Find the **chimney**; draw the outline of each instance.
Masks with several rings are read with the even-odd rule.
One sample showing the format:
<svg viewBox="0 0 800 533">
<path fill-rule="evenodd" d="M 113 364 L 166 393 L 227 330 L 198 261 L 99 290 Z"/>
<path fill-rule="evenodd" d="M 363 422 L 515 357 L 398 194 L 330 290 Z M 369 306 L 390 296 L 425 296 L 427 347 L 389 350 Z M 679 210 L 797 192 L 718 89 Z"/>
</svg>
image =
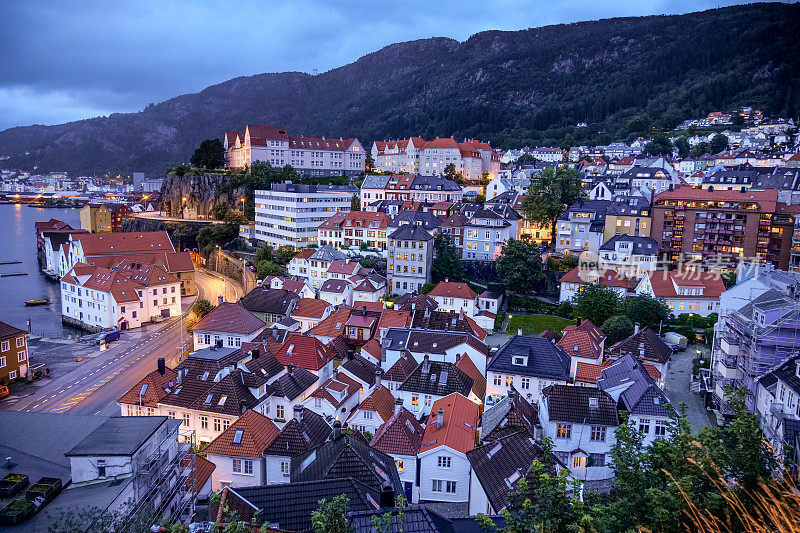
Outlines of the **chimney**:
<svg viewBox="0 0 800 533">
<path fill-rule="evenodd" d="M 297 404 L 293 408 L 293 416 L 295 420 L 299 423 L 302 422 L 303 418 L 303 409 L 304 409 L 302 405 Z"/>
<path fill-rule="evenodd" d="M 444 423 L 443 418 L 444 410 L 443 408 L 439 408 L 437 413 L 436 424 L 437 428 L 441 429 L 442 428 Z"/>
<path fill-rule="evenodd" d="M 423 361 L 421 371 L 424 374 L 429 374 L 430 372 L 430 364 L 429 355 L 425 354 L 423 358 Z"/>
<path fill-rule="evenodd" d="M 338 381 L 339 373 L 338 367 L 333 370 L 333 379 Z"/>
<path fill-rule="evenodd" d="M 381 369 L 379 369 L 375 371 L 375 389 L 380 389 L 382 385 L 381 380 L 383 372 Z"/>
<path fill-rule="evenodd" d="M 445 280 L 445 282 L 449 282 L 449 278 L 446 277 Z"/>
<path fill-rule="evenodd" d="M 252 359 L 258 359 L 260 356 L 260 351 L 258 348 L 254 348 L 251 352 Z"/>
<path fill-rule="evenodd" d="M 239 405 L 239 412 L 240 416 L 244 414 L 247 409 L 246 401 L 244 400 L 240 400 Z"/>
<path fill-rule="evenodd" d="M 218 295 L 218 305 L 222 305 L 220 304 L 224 303 L 224 296 L 222 295 Z"/>
<path fill-rule="evenodd" d="M 348 349 L 347 354 L 347 360 L 353 360 L 355 355 L 354 354 L 354 350 L 352 349 Z"/>
<path fill-rule="evenodd" d="M 291 374 L 293 371 L 294 365 L 292 364 L 288 364 L 285 366 L 285 370 L 286 374 Z"/>
<path fill-rule="evenodd" d="M 517 335 L 520 336 L 523 334 L 521 326 L 518 326 Z"/>
<path fill-rule="evenodd" d="M 537 441 L 541 441 L 543 437 L 543 429 L 541 425 L 538 424 L 534 426 L 534 440 Z"/>
<path fill-rule="evenodd" d="M 640 323 L 636 322 L 634 325 L 634 335 L 639 333 L 640 331 Z"/>
<path fill-rule="evenodd" d="M 176 380 L 178 385 L 182 384 L 185 374 L 185 369 L 180 369 L 177 374 L 177 376 Z"/>
<path fill-rule="evenodd" d="M 279 332 L 277 328 L 273 328 L 272 331 L 272 335 L 275 340 L 278 340 Z"/>
<path fill-rule="evenodd" d="M 334 421 L 333 426 L 333 440 L 338 440 L 341 436 L 341 431 L 342 425 L 341 423 L 338 419 Z"/>
<path fill-rule="evenodd" d="M 424 314 L 425 318 L 430 318 L 431 312 L 431 308 L 426 306 L 425 308 L 425 312 Z"/>
<path fill-rule="evenodd" d="M 163 376 L 165 373 L 166 368 L 165 365 L 165 359 L 163 358 L 159 358 L 158 357 L 157 362 L 158 373 Z"/>
<path fill-rule="evenodd" d="M 386 481 L 381 488 L 380 499 L 380 507 L 385 509 L 388 508 L 395 508 L 395 492 L 390 483 Z"/>
<path fill-rule="evenodd" d="M 576 325 L 579 326 L 582 324 L 583 317 L 582 319 L 582 317 L 578 317 L 577 320 Z"/>
<path fill-rule="evenodd" d="M 403 407 L 403 399 L 399 397 L 395 399 L 394 412 L 395 414 L 399 414 Z"/>
</svg>

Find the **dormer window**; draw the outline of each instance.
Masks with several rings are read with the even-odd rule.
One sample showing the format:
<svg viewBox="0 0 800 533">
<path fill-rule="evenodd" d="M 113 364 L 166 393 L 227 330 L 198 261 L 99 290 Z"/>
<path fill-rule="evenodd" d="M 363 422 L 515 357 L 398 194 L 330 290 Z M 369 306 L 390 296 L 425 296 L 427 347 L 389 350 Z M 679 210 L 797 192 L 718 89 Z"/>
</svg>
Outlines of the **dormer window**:
<svg viewBox="0 0 800 533">
<path fill-rule="evenodd" d="M 580 347 L 579 344 L 575 344 L 573 350 L 575 353 L 579 352 Z"/>
<path fill-rule="evenodd" d="M 591 408 L 597 408 L 599 407 L 599 403 L 598 398 L 594 397 L 590 397 L 588 400 L 589 406 Z"/>
<path fill-rule="evenodd" d="M 512 359 L 512 364 L 518 366 L 526 366 L 527 364 L 527 357 L 523 356 L 514 356 Z"/>
</svg>

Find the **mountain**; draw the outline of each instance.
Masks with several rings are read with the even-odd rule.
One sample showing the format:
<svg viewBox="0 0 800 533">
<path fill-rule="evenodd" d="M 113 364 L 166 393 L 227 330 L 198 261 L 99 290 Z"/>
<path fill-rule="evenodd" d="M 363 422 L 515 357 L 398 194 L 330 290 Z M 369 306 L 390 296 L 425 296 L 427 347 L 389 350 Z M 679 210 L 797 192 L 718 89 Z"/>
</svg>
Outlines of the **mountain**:
<svg viewBox="0 0 800 533">
<path fill-rule="evenodd" d="M 82 174 L 142 170 L 162 174 L 167 166 L 187 161 L 194 149 L 205 138 L 221 138 L 226 130 L 240 130 L 248 123 L 284 125 L 294 135 L 358 136 L 368 147 L 373 140 L 419 135 L 481 138 L 501 147 L 529 144 L 565 144 L 607 141 L 648 132 L 651 126 L 667 129 L 686 118 L 750 104 L 769 115 L 796 116 L 800 107 L 800 47 L 795 30 L 800 26 L 800 4 L 771 3 L 736 6 L 683 15 L 609 19 L 513 31 L 485 31 L 460 42 L 443 37 L 393 44 L 346 65 L 315 76 L 296 72 L 265 74 L 237 78 L 151 106 L 137 113 L 117 114 L 53 126 L 17 127 L 0 132 L 0 155 L 10 155 L 12 167 L 63 170 Z M 578 122 L 588 122 L 588 127 L 576 128 Z"/>
</svg>

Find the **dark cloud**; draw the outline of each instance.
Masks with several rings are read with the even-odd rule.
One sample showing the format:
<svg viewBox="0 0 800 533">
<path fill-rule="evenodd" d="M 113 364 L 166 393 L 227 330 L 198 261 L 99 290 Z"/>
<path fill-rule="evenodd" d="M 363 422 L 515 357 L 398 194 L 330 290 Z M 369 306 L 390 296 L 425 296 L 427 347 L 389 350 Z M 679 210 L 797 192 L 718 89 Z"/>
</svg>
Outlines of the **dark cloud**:
<svg viewBox="0 0 800 533">
<path fill-rule="evenodd" d="M 123 2 L 49 0 L 3 2 L 0 26 L 0 129 L 33 123 L 52 124 L 116 112 L 131 111 L 238 76 L 267 72 L 329 70 L 394 42 L 444 35 L 460 40 L 487 29 L 508 30 L 616 16 L 680 13 L 720 6 L 708 0 L 614 0 L 603 2 L 584 0 L 469 2 L 451 0 L 387 2 L 380 0 L 275 2 L 243 0 L 236 2 L 143 1 Z"/>
</svg>

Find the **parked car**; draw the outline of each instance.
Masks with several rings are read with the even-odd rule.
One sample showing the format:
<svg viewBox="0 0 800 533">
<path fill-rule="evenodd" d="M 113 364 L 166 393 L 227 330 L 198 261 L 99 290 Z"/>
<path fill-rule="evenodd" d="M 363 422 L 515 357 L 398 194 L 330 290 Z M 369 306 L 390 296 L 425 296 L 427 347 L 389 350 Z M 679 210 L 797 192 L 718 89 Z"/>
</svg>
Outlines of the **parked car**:
<svg viewBox="0 0 800 533">
<path fill-rule="evenodd" d="M 105 343 L 109 343 L 116 340 L 120 339 L 120 334 L 119 330 L 113 330 L 102 333 L 98 336 L 97 340 L 97 344 Z"/>
</svg>

